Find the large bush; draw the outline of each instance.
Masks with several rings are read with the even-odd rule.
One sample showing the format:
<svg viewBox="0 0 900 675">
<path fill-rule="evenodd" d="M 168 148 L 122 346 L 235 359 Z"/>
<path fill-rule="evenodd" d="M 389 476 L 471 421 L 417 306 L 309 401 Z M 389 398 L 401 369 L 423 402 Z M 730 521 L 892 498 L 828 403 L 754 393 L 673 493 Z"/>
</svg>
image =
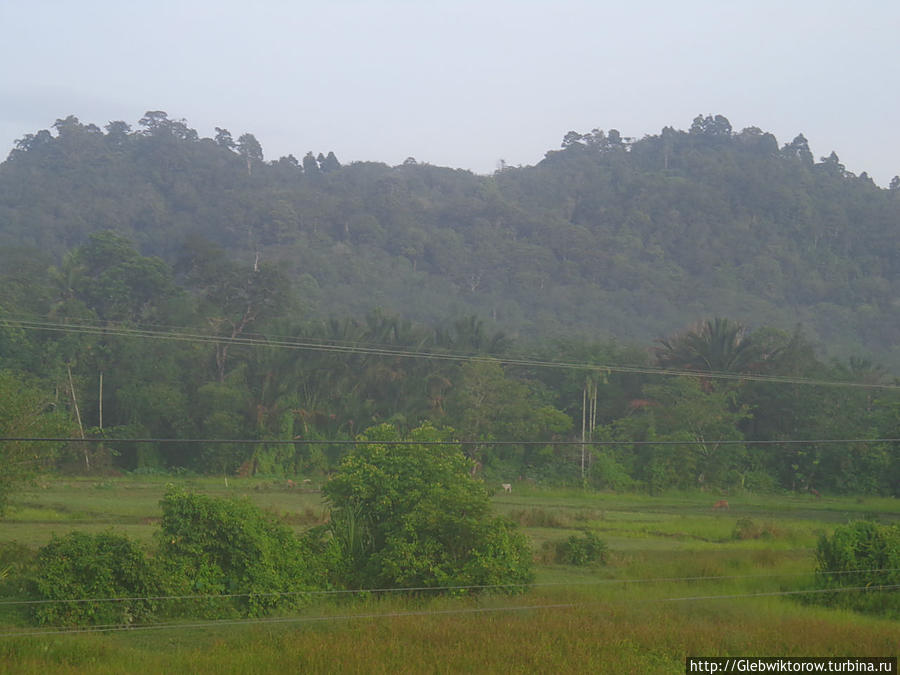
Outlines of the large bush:
<svg viewBox="0 0 900 675">
<path fill-rule="evenodd" d="M 154 566 L 137 544 L 123 536 L 112 533 L 90 534 L 75 531 L 61 538 L 54 537 L 50 543 L 39 550 L 36 563 L 36 572 L 30 583 L 33 594 L 39 600 L 50 601 L 34 605 L 34 617 L 37 623 L 49 625 L 128 624 L 148 617 L 155 609 L 152 597 L 160 595 L 160 580 Z M 110 602 L 111 598 L 124 598 Z M 87 599 L 104 600 L 92 602 Z"/>
<path fill-rule="evenodd" d="M 482 483 L 470 477 L 471 462 L 453 445 L 441 445 L 448 435 L 429 426 L 412 431 L 410 439 L 419 443 L 402 445 L 399 433 L 387 424 L 368 430 L 361 439 L 371 442 L 360 445 L 345 458 L 336 474 L 323 488 L 332 508 L 332 559 L 337 561 L 334 580 L 344 586 L 365 588 L 382 587 L 429 587 L 527 584 L 532 578 L 532 554 L 526 538 L 508 521 L 490 516 L 489 497 Z"/>
<path fill-rule="evenodd" d="M 836 589 L 866 587 L 861 591 L 845 591 L 826 594 L 820 598 L 831 605 L 900 616 L 900 599 L 895 590 L 878 590 L 877 586 L 895 586 L 900 584 L 900 525 L 884 525 L 869 521 L 858 521 L 836 528 L 831 537 L 823 535 L 820 539 L 816 551 L 816 557 L 818 562 L 817 577 L 820 587 Z"/>
<path fill-rule="evenodd" d="M 188 602 L 191 611 L 219 615 L 234 614 L 256 616 L 277 607 L 295 606 L 299 600 L 298 592 L 313 588 L 317 574 L 315 557 L 308 548 L 287 526 L 271 517 L 246 500 L 227 500 L 172 490 L 162 500 L 163 515 L 159 535 L 159 562 L 166 575 L 169 591 L 174 595 L 229 596 L 224 598 L 207 597 Z"/>
</svg>

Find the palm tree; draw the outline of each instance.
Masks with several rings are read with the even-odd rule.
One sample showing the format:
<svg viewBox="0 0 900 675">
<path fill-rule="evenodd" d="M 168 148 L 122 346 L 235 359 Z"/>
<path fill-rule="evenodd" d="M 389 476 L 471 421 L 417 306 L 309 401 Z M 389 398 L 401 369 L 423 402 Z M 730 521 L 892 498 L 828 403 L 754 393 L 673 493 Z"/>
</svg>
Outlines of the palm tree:
<svg viewBox="0 0 900 675">
<path fill-rule="evenodd" d="M 723 318 L 716 318 L 702 322 L 689 330 L 672 337 L 657 339 L 660 346 L 655 349 L 658 363 L 663 367 L 712 372 L 747 372 L 757 369 L 759 362 L 765 358 L 757 344 L 750 336 L 745 326 L 738 322 Z"/>
</svg>

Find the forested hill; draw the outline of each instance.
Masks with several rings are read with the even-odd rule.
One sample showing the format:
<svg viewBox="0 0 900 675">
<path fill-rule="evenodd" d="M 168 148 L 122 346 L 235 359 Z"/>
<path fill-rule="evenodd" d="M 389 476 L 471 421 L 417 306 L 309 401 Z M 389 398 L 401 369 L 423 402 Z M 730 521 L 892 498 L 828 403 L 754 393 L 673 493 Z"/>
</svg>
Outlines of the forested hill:
<svg viewBox="0 0 900 675">
<path fill-rule="evenodd" d="M 624 139 L 616 130 L 571 133 L 536 166 L 500 169 L 490 177 L 408 161 L 397 167 L 364 162 L 343 166 L 332 153 L 267 160 L 252 133 L 235 138 L 221 128 L 214 139 L 202 138 L 183 121 L 154 110 L 133 128 L 124 122 L 112 122 L 103 129 L 70 117 L 20 140 L 0 168 L 0 272 L 62 265 L 63 257 L 97 231 L 112 230 L 129 238 L 144 256 L 158 256 L 176 268 L 185 250 L 216 244 L 245 265 L 275 263 L 293 284 L 307 316 L 360 316 L 376 307 L 427 323 L 476 313 L 524 340 L 564 335 L 609 336 L 647 343 L 705 317 L 723 314 L 753 326 L 803 327 L 830 354 L 869 356 L 895 370 L 900 369 L 900 300 L 900 179 L 887 190 L 847 171 L 835 154 L 816 162 L 802 135 L 784 145 L 756 127 L 734 132 L 725 117 L 698 117 L 687 132 L 670 128 L 639 140 Z"/>
</svg>

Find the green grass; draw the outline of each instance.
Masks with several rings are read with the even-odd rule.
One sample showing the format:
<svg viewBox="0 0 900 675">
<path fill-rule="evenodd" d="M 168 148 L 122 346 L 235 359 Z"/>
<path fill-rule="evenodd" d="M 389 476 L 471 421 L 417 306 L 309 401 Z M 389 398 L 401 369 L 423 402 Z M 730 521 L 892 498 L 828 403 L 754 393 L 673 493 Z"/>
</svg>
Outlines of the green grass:
<svg viewBox="0 0 900 675">
<path fill-rule="evenodd" d="M 801 604 L 789 597 L 751 595 L 812 587 L 813 549 L 820 534 L 854 518 L 873 516 L 886 523 L 900 520 L 900 506 L 895 499 L 813 498 L 791 495 L 729 496 L 729 511 L 712 511 L 715 497 L 702 493 L 670 493 L 657 496 L 518 488 L 511 494 L 495 494 L 494 507 L 523 525 L 539 557 L 545 542 L 558 542 L 587 528 L 609 544 L 609 564 L 576 568 L 541 559 L 534 588 L 522 596 L 414 598 L 372 594 L 364 598 L 317 598 L 285 624 L 208 625 L 92 634 L 1 637 L 0 671 L 23 673 L 239 673 L 622 672 L 683 673 L 686 655 L 892 656 L 900 643 L 900 625 L 889 620 Z M 0 522 L 0 540 L 35 548 L 73 529 L 101 531 L 111 528 L 148 543 L 152 541 L 166 484 L 175 483 L 209 495 L 246 497 L 286 521 L 298 532 L 324 520 L 326 512 L 319 493 L 275 480 L 234 479 L 174 478 L 140 476 L 106 480 L 59 478 L 15 495 L 11 512 Z M 1 632 L 27 629 L 10 611 L 0 614 Z M 567 605 L 526 611 L 521 606 Z"/>
<path fill-rule="evenodd" d="M 896 653 L 898 626 L 886 621 L 808 608 L 775 599 L 754 599 L 728 603 L 720 601 L 661 603 L 645 592 L 626 599 L 597 593 L 555 593 L 538 591 L 529 599 L 531 605 L 571 603 L 575 606 L 534 610 L 404 616 L 404 604 L 395 600 L 374 603 L 364 609 L 382 618 L 337 618 L 286 625 L 251 625 L 93 635 L 6 639 L 0 642 L 0 662 L 13 665 L 17 673 L 106 673 L 110 672 L 273 673 L 404 673 L 473 672 L 484 673 L 581 672 L 682 673 L 687 655 L 766 655 L 799 656 L 891 655 Z M 428 611 L 474 609 L 469 602 L 443 600 L 421 609 Z M 324 610 L 315 617 L 329 616 Z M 342 617 L 349 613 L 330 613 Z"/>
<path fill-rule="evenodd" d="M 232 496 L 249 499 L 258 506 L 272 512 L 299 531 L 324 521 L 326 511 L 318 492 L 311 487 L 288 487 L 286 480 L 229 479 L 227 488 L 223 478 L 181 478 L 149 476 L 109 479 L 44 479 L 39 485 L 15 494 L 8 512 L 0 521 L 0 541 L 14 541 L 36 548 L 49 542 L 53 534 L 60 535 L 74 529 L 96 532 L 112 529 L 146 543 L 150 541 L 161 513 L 159 503 L 169 485 L 176 485 L 218 497 Z"/>
</svg>

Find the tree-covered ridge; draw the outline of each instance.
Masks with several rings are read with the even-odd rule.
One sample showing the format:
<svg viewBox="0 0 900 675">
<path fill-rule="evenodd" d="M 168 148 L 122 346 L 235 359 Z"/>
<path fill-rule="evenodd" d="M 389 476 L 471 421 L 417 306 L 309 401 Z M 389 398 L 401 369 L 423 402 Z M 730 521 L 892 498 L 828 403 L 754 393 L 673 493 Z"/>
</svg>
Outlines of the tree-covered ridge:
<svg viewBox="0 0 900 675">
<path fill-rule="evenodd" d="M 900 361 L 894 339 L 900 326 L 896 310 L 900 191 L 878 188 L 867 176 L 848 173 L 834 154 L 815 162 L 802 135 L 780 147 L 774 136 L 752 127 L 736 133 L 723 116 L 699 116 L 686 132 L 667 127 L 658 135 L 626 140 L 617 130 L 567 134 L 561 148 L 534 167 L 504 168 L 489 177 L 407 161 L 396 167 L 366 162 L 342 166 L 332 152 L 265 161 L 261 144 L 248 132 L 237 137 L 218 127 L 215 138 L 202 138 L 184 122 L 150 110 L 134 130 L 124 122 L 112 122 L 103 129 L 70 117 L 19 141 L 0 171 L 0 241 L 18 262 L 25 249 L 44 252 L 55 263 L 94 232 L 108 229 L 127 236 L 143 255 L 156 255 L 176 266 L 187 242 L 210 241 L 244 264 L 277 263 L 295 288 L 306 313 L 322 317 L 364 314 L 375 307 L 433 324 L 448 316 L 477 314 L 528 340 L 575 334 L 649 340 L 714 313 L 789 329 L 799 321 L 814 340 L 836 355 L 863 354 L 895 367 Z"/>
</svg>

